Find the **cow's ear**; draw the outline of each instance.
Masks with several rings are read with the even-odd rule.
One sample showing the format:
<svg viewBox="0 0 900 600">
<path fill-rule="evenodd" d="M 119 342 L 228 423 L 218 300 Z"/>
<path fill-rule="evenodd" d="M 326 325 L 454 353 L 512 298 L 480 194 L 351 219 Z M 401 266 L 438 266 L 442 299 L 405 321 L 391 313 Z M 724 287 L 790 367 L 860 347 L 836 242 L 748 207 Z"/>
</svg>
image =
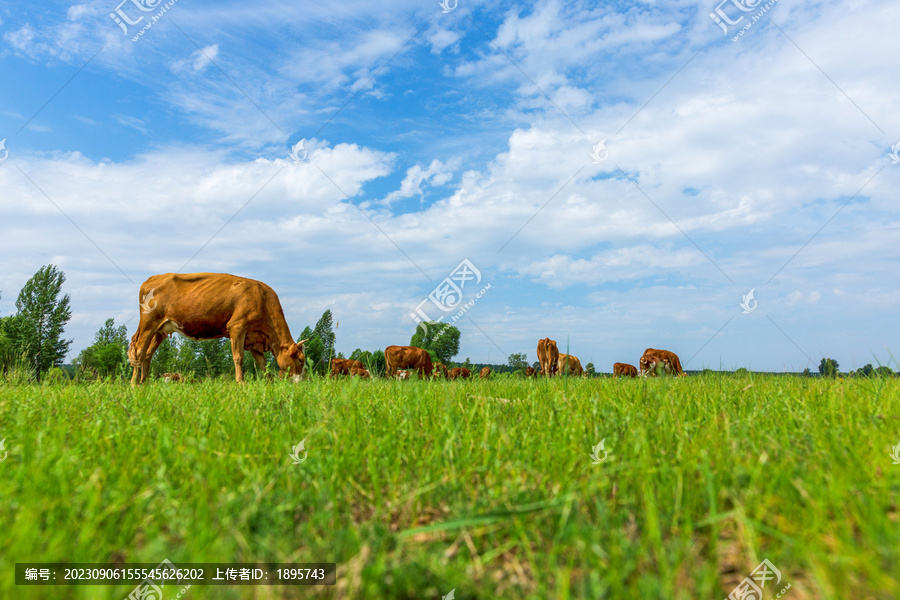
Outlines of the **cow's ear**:
<svg viewBox="0 0 900 600">
<path fill-rule="evenodd" d="M 295 359 L 299 358 L 300 350 L 297 344 L 291 344 L 288 353 L 291 358 Z"/>
</svg>

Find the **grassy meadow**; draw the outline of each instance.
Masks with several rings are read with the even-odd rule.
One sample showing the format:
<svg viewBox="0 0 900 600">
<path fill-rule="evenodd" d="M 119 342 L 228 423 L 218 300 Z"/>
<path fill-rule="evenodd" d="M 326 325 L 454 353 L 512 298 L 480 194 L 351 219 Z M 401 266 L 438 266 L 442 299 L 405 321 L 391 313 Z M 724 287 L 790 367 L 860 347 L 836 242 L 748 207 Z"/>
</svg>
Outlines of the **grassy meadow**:
<svg viewBox="0 0 900 600">
<path fill-rule="evenodd" d="M 765 558 L 781 571 L 782 582 L 764 587 L 767 600 L 789 583 L 784 599 L 900 598 L 900 464 L 892 464 L 891 448 L 900 442 L 900 379 L 811 379 L 765 375 L 706 375 L 663 379 L 408 381 L 320 379 L 299 383 L 252 381 L 242 386 L 220 380 L 188 385 L 153 382 L 133 390 L 125 383 L 17 385 L 0 381 L 0 432 L 9 455 L 0 465 L 0 598 L 125 598 L 134 586 L 16 587 L 12 573 L 15 562 L 238 562 L 337 562 L 338 584 L 326 587 L 191 587 L 181 598 L 440 598 L 453 590 L 457 599 L 672 598 L 721 600 Z M 303 439 L 308 455 L 302 464 L 291 464 L 290 449 Z M 589 455 L 602 439 L 605 449 L 596 465 Z M 179 591 L 167 585 L 166 599 Z"/>
</svg>

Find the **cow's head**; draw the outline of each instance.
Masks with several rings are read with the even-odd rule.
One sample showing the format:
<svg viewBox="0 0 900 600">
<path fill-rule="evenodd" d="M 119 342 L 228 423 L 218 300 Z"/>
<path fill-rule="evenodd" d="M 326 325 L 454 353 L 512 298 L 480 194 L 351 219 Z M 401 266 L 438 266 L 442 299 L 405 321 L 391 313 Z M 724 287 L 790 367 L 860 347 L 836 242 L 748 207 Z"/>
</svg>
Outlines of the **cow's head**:
<svg viewBox="0 0 900 600">
<path fill-rule="evenodd" d="M 659 375 L 671 372 L 672 368 L 671 364 L 668 358 L 658 355 L 646 355 L 642 357 L 640 362 L 642 375 Z"/>
<path fill-rule="evenodd" d="M 278 364 L 282 375 L 292 376 L 296 381 L 303 377 L 305 373 L 305 351 L 304 343 L 309 340 L 302 340 L 296 343 L 286 344 L 282 345 L 282 350 L 276 358 Z"/>
</svg>

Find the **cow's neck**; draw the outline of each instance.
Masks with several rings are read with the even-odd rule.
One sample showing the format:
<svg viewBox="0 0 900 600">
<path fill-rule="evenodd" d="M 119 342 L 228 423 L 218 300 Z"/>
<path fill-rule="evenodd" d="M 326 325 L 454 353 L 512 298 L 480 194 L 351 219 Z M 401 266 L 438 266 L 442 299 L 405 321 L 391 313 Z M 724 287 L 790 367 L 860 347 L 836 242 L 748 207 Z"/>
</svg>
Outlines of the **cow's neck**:
<svg viewBox="0 0 900 600">
<path fill-rule="evenodd" d="M 274 347 L 277 347 L 279 352 L 284 348 L 288 347 L 294 342 L 288 326 L 283 317 L 280 319 L 272 319 L 272 334 L 271 338 L 276 344 L 270 344 Z"/>
</svg>

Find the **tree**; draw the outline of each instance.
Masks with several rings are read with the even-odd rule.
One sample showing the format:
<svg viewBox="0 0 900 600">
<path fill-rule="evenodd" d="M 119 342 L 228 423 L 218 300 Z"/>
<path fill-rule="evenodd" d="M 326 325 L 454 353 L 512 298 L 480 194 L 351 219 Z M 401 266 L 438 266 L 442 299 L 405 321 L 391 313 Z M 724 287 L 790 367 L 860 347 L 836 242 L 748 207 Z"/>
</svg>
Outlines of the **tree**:
<svg viewBox="0 0 900 600">
<path fill-rule="evenodd" d="M 179 349 L 179 340 L 180 336 L 170 335 L 159 345 L 152 358 L 151 363 L 151 373 L 155 376 L 160 376 L 165 373 L 178 372 L 176 363 L 176 359 Z"/>
<path fill-rule="evenodd" d="M 334 355 L 336 336 L 333 327 L 333 322 L 331 310 L 325 310 L 319 320 L 316 324 L 314 330 L 315 335 L 321 340 L 325 359 L 329 361 Z"/>
<path fill-rule="evenodd" d="M 424 349 L 435 355 L 439 361 L 445 364 L 449 363 L 459 351 L 460 330 L 449 323 L 431 322 L 419 323 L 410 341 L 410 345 Z"/>
<path fill-rule="evenodd" d="M 812 375 L 812 374 L 809 368 L 805 368 L 803 372 L 802 371 L 802 376 L 807 377 L 811 377 Z"/>
<path fill-rule="evenodd" d="M 589 362 L 585 367 L 585 371 L 588 375 L 592 377 L 596 375 L 595 365 L 591 362 Z"/>
<path fill-rule="evenodd" d="M 20 343 L 22 318 L 15 315 L 4 317 L 0 317 L 0 374 L 5 374 L 11 369 L 15 369 L 22 361 L 22 351 L 20 347 Z"/>
<path fill-rule="evenodd" d="M 304 346 L 304 350 L 307 366 L 311 371 L 320 374 L 324 374 L 328 365 L 325 361 L 325 352 L 324 345 L 319 337 L 310 327 L 306 327 L 297 341 L 305 339 L 307 340 Z"/>
<path fill-rule="evenodd" d="M 857 370 L 856 373 L 857 376 L 867 377 L 874 376 L 875 370 L 871 364 L 866 364 L 865 366 Z"/>
<path fill-rule="evenodd" d="M 874 369 L 874 374 L 878 376 L 885 377 L 889 377 L 894 375 L 891 369 L 887 366 L 882 365 Z"/>
<path fill-rule="evenodd" d="M 372 353 L 368 351 L 365 351 L 359 348 L 352 351 L 349 357 L 350 360 L 356 360 L 366 364 L 371 361 L 372 357 Z"/>
<path fill-rule="evenodd" d="M 16 302 L 17 316 L 21 317 L 19 337 L 20 349 L 25 355 L 29 365 L 34 371 L 36 379 L 40 381 L 41 374 L 53 366 L 60 366 L 73 341 L 61 339 L 65 325 L 71 317 L 70 298 L 68 293 L 59 298 L 65 274 L 52 264 L 41 268 L 23 287 Z"/>
<path fill-rule="evenodd" d="M 836 377 L 839 372 L 839 366 L 837 361 L 833 359 L 823 357 L 820 362 L 819 369 L 820 375 L 827 377 Z"/>
<path fill-rule="evenodd" d="M 306 326 L 297 341 L 307 340 L 304 349 L 306 358 L 307 368 L 318 374 L 325 374 L 329 369 L 330 359 L 334 357 L 336 335 L 333 329 L 332 314 L 330 310 L 326 310 L 313 329 Z"/>
<path fill-rule="evenodd" d="M 541 370 L 541 366 L 539 361 L 534 361 L 536 362 L 532 363 L 532 367 L 536 370 L 534 371 L 539 371 Z"/>
<path fill-rule="evenodd" d="M 195 364 L 194 371 L 207 377 L 212 378 L 231 372 L 234 367 L 230 338 L 219 338 L 210 340 L 189 340 L 193 346 Z"/>
<path fill-rule="evenodd" d="M 371 365 L 367 367 L 373 376 L 382 376 L 386 369 L 386 359 L 383 350 L 377 350 L 372 352 Z"/>
<path fill-rule="evenodd" d="M 509 366 L 513 371 L 520 370 L 524 371 L 528 366 L 526 353 L 516 353 L 508 355 L 508 362 Z"/>
<path fill-rule="evenodd" d="M 74 363 L 83 374 L 88 373 L 102 377 L 106 377 L 125 372 L 128 365 L 127 360 L 127 329 L 125 325 L 115 327 L 113 318 L 106 320 L 104 325 L 95 335 L 93 344 L 87 347 L 80 352 Z"/>
</svg>

